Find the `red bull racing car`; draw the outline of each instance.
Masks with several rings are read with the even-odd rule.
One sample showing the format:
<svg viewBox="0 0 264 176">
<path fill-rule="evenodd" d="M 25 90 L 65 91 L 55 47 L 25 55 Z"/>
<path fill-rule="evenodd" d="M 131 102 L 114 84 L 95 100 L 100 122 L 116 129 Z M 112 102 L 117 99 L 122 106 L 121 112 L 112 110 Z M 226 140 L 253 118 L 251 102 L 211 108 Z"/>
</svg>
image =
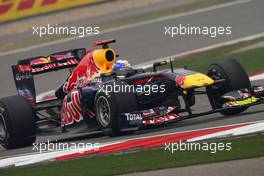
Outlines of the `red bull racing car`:
<svg viewBox="0 0 264 176">
<path fill-rule="evenodd" d="M 206 74 L 199 73 L 185 68 L 174 69 L 171 61 L 162 61 L 153 63 L 153 72 L 146 72 L 142 69 L 132 68 L 127 61 L 117 60 L 118 54 L 108 45 L 116 40 L 110 39 L 94 43 L 94 47 L 88 50 L 80 48 L 27 59 L 19 60 L 17 64 L 12 66 L 13 75 L 18 95 L 0 99 L 0 143 L 7 149 L 27 146 L 32 144 L 35 140 L 37 135 L 60 133 L 91 131 L 100 129 L 110 136 L 120 135 L 123 131 L 139 129 L 201 116 L 214 113 L 221 113 L 225 115 L 233 115 L 245 111 L 248 107 L 264 103 L 264 86 L 252 86 L 245 71 L 237 61 L 232 59 L 224 59 L 212 64 Z M 35 75 L 55 71 L 68 68 L 70 72 L 68 78 L 55 91 L 55 96 L 45 100 L 37 101 L 34 79 Z M 197 94 L 207 94 L 210 104 L 211 110 L 198 113 L 193 112 L 192 107 L 195 103 Z M 169 65 L 170 71 L 157 71 L 158 66 Z"/>
</svg>

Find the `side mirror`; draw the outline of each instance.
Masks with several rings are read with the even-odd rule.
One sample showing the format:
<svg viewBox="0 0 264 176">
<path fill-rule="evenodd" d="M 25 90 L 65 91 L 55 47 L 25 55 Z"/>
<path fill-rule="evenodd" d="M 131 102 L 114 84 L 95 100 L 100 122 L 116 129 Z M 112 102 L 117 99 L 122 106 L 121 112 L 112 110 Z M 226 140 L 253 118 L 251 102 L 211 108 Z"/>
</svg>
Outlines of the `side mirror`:
<svg viewBox="0 0 264 176">
<path fill-rule="evenodd" d="M 157 71 L 157 67 L 162 66 L 167 64 L 167 61 L 163 60 L 163 61 L 153 63 L 153 72 L 156 72 Z"/>
</svg>

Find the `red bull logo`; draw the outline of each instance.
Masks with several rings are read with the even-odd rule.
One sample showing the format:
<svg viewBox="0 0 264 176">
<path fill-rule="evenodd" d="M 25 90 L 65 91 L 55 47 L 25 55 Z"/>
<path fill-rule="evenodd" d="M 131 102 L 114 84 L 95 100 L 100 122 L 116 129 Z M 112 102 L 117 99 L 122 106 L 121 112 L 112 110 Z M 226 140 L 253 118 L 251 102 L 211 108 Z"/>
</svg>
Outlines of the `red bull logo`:
<svg viewBox="0 0 264 176">
<path fill-rule="evenodd" d="M 83 120 L 82 111 L 81 112 L 80 101 L 79 92 L 77 91 L 75 91 L 73 92 L 64 98 L 62 105 L 61 116 L 61 124 L 62 126 L 66 125 L 70 125 L 74 123 L 75 122 L 81 122 L 79 121 Z"/>
<path fill-rule="evenodd" d="M 92 52 L 88 52 L 81 61 L 78 65 L 73 71 L 71 75 L 68 79 L 64 84 L 63 86 L 63 90 L 66 94 L 67 93 L 74 89 L 74 88 L 81 87 L 88 81 L 100 73 L 100 68 L 96 66 L 96 65 L 92 56 Z"/>
<path fill-rule="evenodd" d="M 66 94 L 75 88 L 85 86 L 87 82 L 97 76 L 100 76 L 100 73 L 105 73 L 112 72 L 116 58 L 115 53 L 112 49 L 100 49 L 98 50 L 92 50 L 88 52 L 87 53 L 74 70 L 70 77 L 69 77 L 68 81 L 66 81 L 63 87 L 63 90 Z"/>
<path fill-rule="evenodd" d="M 49 57 L 45 57 L 37 59 L 36 59 L 32 61 L 31 62 L 32 67 L 33 66 L 41 64 L 45 64 L 53 62 L 51 61 L 53 60 Z"/>
</svg>

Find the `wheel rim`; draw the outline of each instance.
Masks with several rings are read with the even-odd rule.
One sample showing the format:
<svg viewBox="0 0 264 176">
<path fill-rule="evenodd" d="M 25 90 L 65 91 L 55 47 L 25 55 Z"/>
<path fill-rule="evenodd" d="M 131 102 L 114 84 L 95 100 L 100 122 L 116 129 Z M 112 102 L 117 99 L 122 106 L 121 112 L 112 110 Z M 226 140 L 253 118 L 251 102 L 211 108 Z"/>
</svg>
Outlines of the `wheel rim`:
<svg viewBox="0 0 264 176">
<path fill-rule="evenodd" d="M 3 141 L 6 137 L 7 135 L 5 122 L 3 116 L 3 115 L 0 111 L 0 141 Z"/>
<path fill-rule="evenodd" d="M 98 98 L 97 103 L 97 116 L 100 123 L 103 127 L 107 127 L 110 123 L 111 118 L 110 107 L 108 100 L 104 97 L 102 96 Z"/>
</svg>

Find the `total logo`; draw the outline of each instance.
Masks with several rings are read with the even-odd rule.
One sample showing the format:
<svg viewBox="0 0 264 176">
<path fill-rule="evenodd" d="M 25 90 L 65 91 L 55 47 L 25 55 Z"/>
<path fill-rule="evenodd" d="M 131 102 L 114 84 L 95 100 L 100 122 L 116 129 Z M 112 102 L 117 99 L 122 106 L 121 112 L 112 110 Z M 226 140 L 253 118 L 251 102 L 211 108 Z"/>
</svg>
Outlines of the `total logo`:
<svg viewBox="0 0 264 176">
<path fill-rule="evenodd" d="M 126 113 L 124 114 L 126 117 L 127 121 L 131 121 L 142 120 L 142 114 L 136 113 Z"/>
</svg>

